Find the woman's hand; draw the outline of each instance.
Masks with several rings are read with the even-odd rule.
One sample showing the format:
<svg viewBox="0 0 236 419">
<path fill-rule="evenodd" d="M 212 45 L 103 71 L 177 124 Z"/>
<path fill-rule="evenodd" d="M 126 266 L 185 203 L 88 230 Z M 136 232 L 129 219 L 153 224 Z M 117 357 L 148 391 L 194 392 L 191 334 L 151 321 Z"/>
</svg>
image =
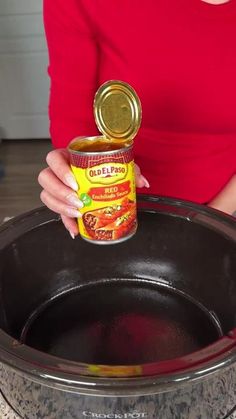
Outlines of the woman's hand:
<svg viewBox="0 0 236 419">
<path fill-rule="evenodd" d="M 208 206 L 226 213 L 230 215 L 236 215 L 236 175 L 234 175 L 227 184 L 222 190 L 208 205 Z"/>
<path fill-rule="evenodd" d="M 41 171 L 38 177 L 38 180 L 43 189 L 40 196 L 43 203 L 51 210 L 61 215 L 62 220 L 66 228 L 73 239 L 79 233 L 76 218 L 81 217 L 80 209 L 82 208 L 83 204 L 81 200 L 79 200 L 77 192 L 79 188 L 75 178 L 70 168 L 69 159 L 69 152 L 65 149 L 57 149 L 59 150 L 54 150 L 48 153 L 46 159 L 48 167 Z M 146 178 L 142 175 L 139 167 L 135 165 L 136 186 L 140 188 L 145 187 L 149 188 L 149 184 Z"/>
<path fill-rule="evenodd" d="M 135 174 L 136 184 L 137 188 L 142 188 L 144 187 L 149 188 L 150 186 L 148 181 L 141 173 L 140 167 L 136 164 L 135 165 Z"/>
<path fill-rule="evenodd" d="M 51 210 L 61 215 L 62 220 L 66 228 L 69 232 L 72 238 L 79 234 L 76 219 L 82 215 L 78 210 L 82 208 L 83 204 L 79 199 L 77 194 L 78 186 L 69 164 L 69 152 L 65 149 L 57 149 L 59 150 L 54 150 L 48 153 L 46 159 L 48 167 L 41 171 L 38 177 L 38 180 L 43 189 L 40 196 L 43 203 Z"/>
</svg>

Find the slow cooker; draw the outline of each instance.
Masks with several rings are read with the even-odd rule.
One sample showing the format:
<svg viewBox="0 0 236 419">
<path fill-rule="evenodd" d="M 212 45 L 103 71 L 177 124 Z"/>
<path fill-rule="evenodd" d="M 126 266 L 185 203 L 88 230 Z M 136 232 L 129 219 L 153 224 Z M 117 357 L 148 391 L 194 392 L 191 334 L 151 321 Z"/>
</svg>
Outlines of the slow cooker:
<svg viewBox="0 0 236 419">
<path fill-rule="evenodd" d="M 44 207 L 26 213 L 4 224 L 0 229 L 0 384 L 3 397 L 20 417 L 26 419 L 42 418 L 53 419 L 92 418 L 121 419 L 135 418 L 186 419 L 226 419 L 233 412 L 236 400 L 236 223 L 233 218 L 203 206 L 183 201 L 154 196 L 140 196 L 138 208 L 138 231 L 134 237 L 123 243 L 107 246 L 94 245 L 80 239 L 72 240 L 63 226 L 59 217 Z"/>
</svg>

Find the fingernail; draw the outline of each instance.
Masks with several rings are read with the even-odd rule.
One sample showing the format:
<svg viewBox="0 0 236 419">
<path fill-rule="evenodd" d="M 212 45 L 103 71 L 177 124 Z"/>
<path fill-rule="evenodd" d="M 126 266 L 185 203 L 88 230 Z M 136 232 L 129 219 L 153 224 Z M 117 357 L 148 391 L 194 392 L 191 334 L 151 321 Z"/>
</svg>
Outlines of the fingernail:
<svg viewBox="0 0 236 419">
<path fill-rule="evenodd" d="M 68 195 L 67 198 L 68 202 L 77 208 L 82 208 L 84 206 L 82 201 L 76 196 L 78 195 L 72 194 Z"/>
<path fill-rule="evenodd" d="M 75 234 L 69 230 L 69 233 L 72 239 L 74 240 L 75 238 Z"/>
<path fill-rule="evenodd" d="M 74 208 L 69 208 L 69 206 L 66 210 L 67 216 L 74 218 L 81 218 L 82 215 L 79 211 Z"/>
<path fill-rule="evenodd" d="M 141 177 L 144 183 L 144 185 L 146 188 L 150 188 L 150 185 L 147 179 L 142 175 L 141 176 Z"/>
<path fill-rule="evenodd" d="M 65 177 L 65 181 L 67 185 L 71 188 L 76 191 L 78 190 L 78 185 L 74 177 L 72 177 L 74 176 L 70 174 L 66 174 Z"/>
</svg>

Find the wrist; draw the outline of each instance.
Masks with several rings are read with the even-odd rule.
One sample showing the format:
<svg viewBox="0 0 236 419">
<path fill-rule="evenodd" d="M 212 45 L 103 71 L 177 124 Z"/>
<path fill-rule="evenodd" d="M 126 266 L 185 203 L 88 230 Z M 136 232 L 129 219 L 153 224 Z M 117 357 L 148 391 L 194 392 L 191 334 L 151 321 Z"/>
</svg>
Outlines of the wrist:
<svg viewBox="0 0 236 419">
<path fill-rule="evenodd" d="M 213 199 L 208 205 L 213 208 L 224 212 L 230 215 L 232 215 L 236 213 L 236 175 L 234 175 L 230 180 L 228 183 L 217 196 L 213 198 Z"/>
</svg>

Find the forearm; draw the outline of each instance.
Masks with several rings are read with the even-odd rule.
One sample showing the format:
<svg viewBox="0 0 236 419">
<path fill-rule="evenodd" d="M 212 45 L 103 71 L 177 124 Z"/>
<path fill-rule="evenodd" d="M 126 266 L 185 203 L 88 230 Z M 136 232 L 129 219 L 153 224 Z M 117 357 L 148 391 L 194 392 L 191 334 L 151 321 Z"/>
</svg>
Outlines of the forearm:
<svg viewBox="0 0 236 419">
<path fill-rule="evenodd" d="M 227 184 L 222 190 L 208 205 L 213 208 L 217 209 L 231 215 L 235 215 L 236 211 L 236 173 L 230 180 Z"/>
</svg>

